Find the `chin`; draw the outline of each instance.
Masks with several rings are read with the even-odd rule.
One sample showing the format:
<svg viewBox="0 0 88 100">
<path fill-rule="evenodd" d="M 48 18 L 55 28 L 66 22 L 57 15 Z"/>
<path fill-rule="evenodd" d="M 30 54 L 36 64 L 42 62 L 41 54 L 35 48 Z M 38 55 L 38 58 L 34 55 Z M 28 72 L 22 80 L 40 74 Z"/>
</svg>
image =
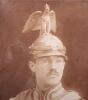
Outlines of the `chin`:
<svg viewBox="0 0 88 100">
<path fill-rule="evenodd" d="M 58 80 L 53 79 L 55 80 L 50 80 L 46 83 L 48 84 L 46 85 L 53 86 L 57 85 L 61 82 Z"/>
</svg>

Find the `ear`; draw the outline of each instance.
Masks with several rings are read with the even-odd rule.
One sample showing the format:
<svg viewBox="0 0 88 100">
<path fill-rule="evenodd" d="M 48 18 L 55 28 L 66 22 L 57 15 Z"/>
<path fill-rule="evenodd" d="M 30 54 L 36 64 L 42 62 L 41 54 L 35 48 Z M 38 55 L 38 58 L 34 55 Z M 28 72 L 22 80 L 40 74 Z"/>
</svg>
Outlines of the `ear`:
<svg viewBox="0 0 88 100">
<path fill-rule="evenodd" d="M 33 73 L 34 71 L 35 73 L 35 63 L 31 61 L 27 62 L 29 63 L 29 67 Z"/>
</svg>

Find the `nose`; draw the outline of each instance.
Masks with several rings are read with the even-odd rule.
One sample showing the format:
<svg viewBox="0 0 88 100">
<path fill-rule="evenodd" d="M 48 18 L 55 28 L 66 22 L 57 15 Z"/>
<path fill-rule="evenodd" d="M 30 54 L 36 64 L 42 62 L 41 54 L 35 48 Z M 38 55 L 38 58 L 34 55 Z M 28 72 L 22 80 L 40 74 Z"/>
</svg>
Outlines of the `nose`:
<svg viewBox="0 0 88 100">
<path fill-rule="evenodd" d="M 55 61 L 51 61 L 50 64 L 50 69 L 56 69 L 56 65 Z"/>
</svg>

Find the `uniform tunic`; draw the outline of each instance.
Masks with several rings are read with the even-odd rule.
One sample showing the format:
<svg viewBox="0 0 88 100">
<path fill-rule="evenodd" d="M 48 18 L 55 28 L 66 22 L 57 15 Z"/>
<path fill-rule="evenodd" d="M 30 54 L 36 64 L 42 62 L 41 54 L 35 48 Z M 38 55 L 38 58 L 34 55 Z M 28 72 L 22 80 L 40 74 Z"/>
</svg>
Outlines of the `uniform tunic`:
<svg viewBox="0 0 88 100">
<path fill-rule="evenodd" d="M 45 92 L 44 93 L 40 91 L 40 90 L 37 86 L 35 89 L 29 90 L 24 91 L 19 94 L 14 98 L 9 99 L 12 100 L 83 100 L 76 92 L 70 91 L 65 90 L 62 86 L 61 84 L 60 86 L 56 86 L 56 87 Z"/>
</svg>

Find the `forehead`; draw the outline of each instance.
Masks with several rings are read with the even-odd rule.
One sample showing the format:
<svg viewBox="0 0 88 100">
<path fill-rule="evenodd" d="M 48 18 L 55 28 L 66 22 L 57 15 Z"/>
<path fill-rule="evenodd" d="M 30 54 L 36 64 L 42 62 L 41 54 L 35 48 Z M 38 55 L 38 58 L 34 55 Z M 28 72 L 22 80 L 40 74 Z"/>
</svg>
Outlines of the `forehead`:
<svg viewBox="0 0 88 100">
<path fill-rule="evenodd" d="M 35 60 L 39 60 L 46 59 L 48 60 L 49 59 L 63 59 L 64 61 L 64 57 L 60 55 L 53 55 L 49 56 L 45 56 L 39 57 Z"/>
</svg>

